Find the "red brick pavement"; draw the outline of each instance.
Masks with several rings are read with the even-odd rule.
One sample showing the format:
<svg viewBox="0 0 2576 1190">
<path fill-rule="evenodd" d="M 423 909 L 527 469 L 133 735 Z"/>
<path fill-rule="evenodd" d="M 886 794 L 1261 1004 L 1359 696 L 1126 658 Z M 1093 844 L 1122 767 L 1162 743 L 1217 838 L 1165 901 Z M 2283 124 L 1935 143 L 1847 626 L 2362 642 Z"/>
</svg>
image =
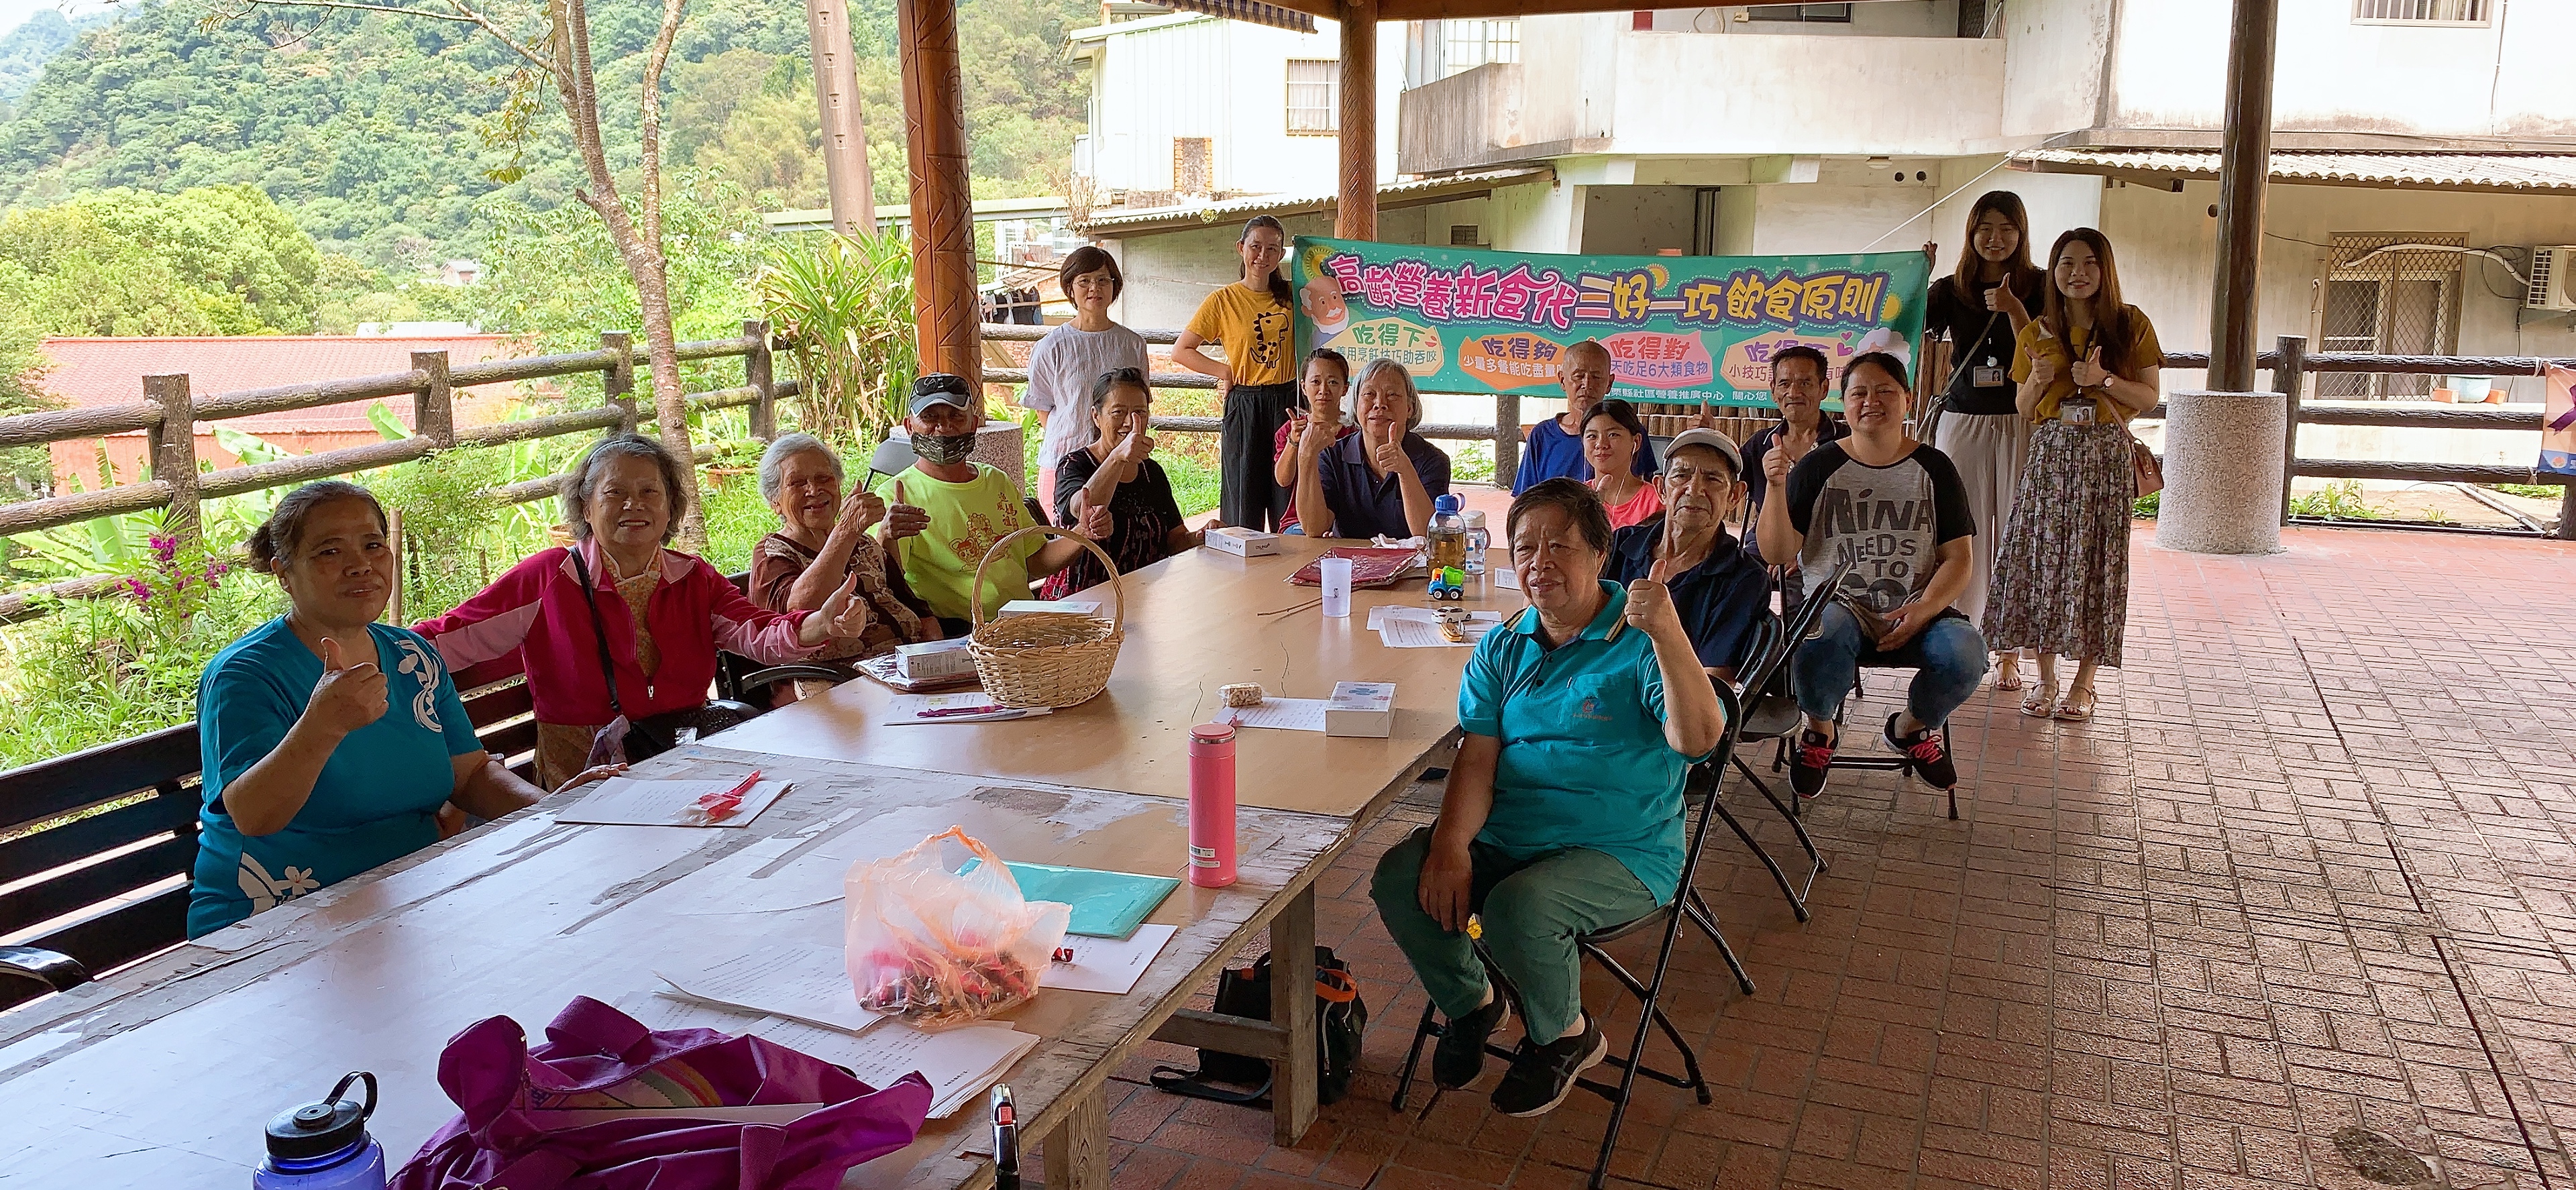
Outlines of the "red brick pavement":
<svg viewBox="0 0 2576 1190">
<path fill-rule="evenodd" d="M 2576 545 L 2364 530 L 2295 530 L 2275 557 L 2230 560 L 2165 553 L 2136 537 L 2126 670 L 2105 672 L 2098 719 L 2077 725 L 2022 718 L 2011 695 L 1982 690 L 1953 724 L 1963 819 L 1945 821 L 1937 797 L 1887 774 L 1839 774 L 1809 819 L 1833 869 L 1815 883 L 1813 921 L 1797 924 L 1765 872 L 1721 829 L 1698 877 L 1759 988 L 1741 997 L 1704 938 L 1684 934 L 1667 1003 L 1718 1088 L 1709 1108 L 1672 1089 L 1643 1085 L 1614 1160 L 1615 1184 L 1669 1187 L 2372 1187 L 2335 1138 L 2365 1129 L 2420 1157 L 2438 1186 L 2576 1189 L 2576 1028 L 2576 752 Z M 1122 1071 L 1110 1104 L 1118 1187 L 1577 1187 L 1588 1173 L 1607 1108 L 1584 1094 L 1539 1121 L 1494 1115 L 1477 1089 L 1448 1095 L 1426 1119 L 1391 1112 L 1386 1101 L 1424 999 L 1367 903 L 1366 876 L 1383 848 L 1432 816 L 1437 792 L 1422 786 L 1320 882 L 1319 935 L 1361 970 L 1372 1015 L 1359 1084 L 1295 1149 L 1271 1147 L 1266 1114 L 1165 1096 L 1141 1085 L 1151 1064 L 1187 1059 L 1170 1046 Z M 1729 804 L 1781 855 L 1795 850 L 1767 807 L 1731 783 Z M 1586 998 L 1599 1011 L 1627 999 L 1595 975 Z M 1869 683 L 1874 704 L 1897 686 L 1885 676 Z M 1648 941 L 1620 947 L 1650 965 Z"/>
</svg>

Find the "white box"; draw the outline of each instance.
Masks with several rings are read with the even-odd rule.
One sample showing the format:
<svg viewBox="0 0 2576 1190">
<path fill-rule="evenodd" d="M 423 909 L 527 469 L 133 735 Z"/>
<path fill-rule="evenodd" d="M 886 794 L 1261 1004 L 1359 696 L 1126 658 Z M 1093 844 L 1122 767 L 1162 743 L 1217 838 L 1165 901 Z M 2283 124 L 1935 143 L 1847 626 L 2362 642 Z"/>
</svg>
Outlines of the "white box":
<svg viewBox="0 0 2576 1190">
<path fill-rule="evenodd" d="M 993 619 L 1031 613 L 1075 613 L 1103 619 L 1104 604 L 1095 600 L 1014 600 L 1003 605 Z"/>
<path fill-rule="evenodd" d="M 1335 684 L 1325 710 L 1325 732 L 1327 736 L 1385 738 L 1390 737 L 1394 716 L 1395 684 L 1390 682 L 1364 682 L 1342 681 Z"/>
<path fill-rule="evenodd" d="M 896 651 L 896 671 L 906 679 L 916 681 L 970 675 L 977 671 L 965 637 L 899 646 Z"/>
<path fill-rule="evenodd" d="M 1280 535 L 1253 529 L 1229 526 L 1207 530 L 1204 543 L 1215 550 L 1246 558 L 1276 555 L 1280 550 Z"/>
</svg>

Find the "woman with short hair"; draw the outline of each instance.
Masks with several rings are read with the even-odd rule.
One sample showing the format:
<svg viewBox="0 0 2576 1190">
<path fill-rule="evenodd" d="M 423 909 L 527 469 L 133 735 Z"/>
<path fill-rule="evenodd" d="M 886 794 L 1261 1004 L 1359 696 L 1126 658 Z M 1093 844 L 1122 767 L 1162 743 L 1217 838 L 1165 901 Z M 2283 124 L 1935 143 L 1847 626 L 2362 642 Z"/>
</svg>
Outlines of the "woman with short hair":
<svg viewBox="0 0 2576 1190">
<path fill-rule="evenodd" d="M 780 516 L 781 528 L 763 537 L 754 548 L 747 595 L 756 606 L 772 612 L 820 609 L 843 582 L 856 580 L 854 611 L 866 618 L 858 637 L 835 640 L 806 660 L 856 676 L 847 662 L 881 655 L 905 644 L 937 639 L 942 630 L 926 604 L 913 593 L 891 554 L 870 530 L 883 523 L 892 536 L 927 519 L 919 509 L 890 510 L 884 499 L 863 489 L 846 491 L 844 463 L 826 444 L 806 433 L 787 433 L 775 438 L 764 451 L 756 472 L 762 497 Z M 808 696 L 829 688 L 829 682 L 798 680 L 797 696 Z"/>
<path fill-rule="evenodd" d="M 1068 453 L 1059 461 L 1055 487 L 1057 504 L 1050 512 L 1060 524 L 1078 526 L 1108 553 L 1121 575 L 1200 546 L 1205 535 L 1185 523 L 1170 481 L 1151 454 L 1156 444 L 1149 431 L 1153 396 L 1143 371 L 1121 368 L 1098 377 L 1087 403 L 1094 432 L 1088 445 Z M 1040 598 L 1055 599 L 1107 582 L 1112 576 L 1088 550 L 1042 584 Z"/>
<path fill-rule="evenodd" d="M 207 663 L 198 695 L 203 801 L 186 932 L 192 939 L 439 842 L 438 813 L 450 803 L 474 816 L 497 819 L 544 796 L 483 749 L 447 668 L 427 641 L 410 630 L 377 622 L 390 596 L 396 566 L 385 514 L 368 490 L 343 480 L 306 484 L 282 498 L 248 543 L 255 567 L 277 580 L 289 599 L 288 612 L 250 631 Z"/>
<path fill-rule="evenodd" d="M 1433 499 L 1450 491 L 1450 457 L 1414 431 L 1423 418 L 1421 402 L 1409 372 L 1394 360 L 1376 359 L 1363 368 L 1357 389 L 1358 434 L 1340 437 L 1335 429 L 1311 420 L 1299 443 L 1300 461 L 1296 502 L 1305 536 L 1365 539 L 1380 536 L 1398 539 L 1425 534 L 1433 515 Z"/>
<path fill-rule="evenodd" d="M 1664 508 L 1657 486 L 1635 474 L 1635 462 L 1648 441 L 1648 430 L 1630 402 L 1616 397 L 1596 402 L 1582 419 L 1580 427 L 1585 459 L 1593 475 L 1590 484 L 1601 497 L 1614 530 L 1627 528 L 1658 516 Z"/>
<path fill-rule="evenodd" d="M 606 727 L 640 725 L 659 737 L 707 702 L 719 648 L 771 665 L 806 659 L 834 638 L 860 638 L 869 624 L 867 606 L 856 598 L 856 575 L 844 580 L 816 611 L 764 612 L 707 561 L 665 548 L 685 508 L 680 463 L 655 440 L 627 432 L 602 439 L 565 478 L 561 498 L 573 546 L 544 549 L 521 562 L 453 611 L 415 625 L 453 670 L 520 653 L 537 723 L 540 783 L 554 784 L 581 770 Z"/>
<path fill-rule="evenodd" d="M 1527 1033 L 1492 1099 L 1496 1110 L 1512 1116 L 1542 1115 L 1561 1103 L 1581 1071 L 1605 1060 L 1608 1038 L 1581 1007 L 1578 935 L 1641 917 L 1676 896 L 1684 860 L 1683 787 L 1689 766 L 1715 751 L 1728 729 L 1721 703 L 1663 582 L 1641 579 L 1624 588 L 1600 577 L 1613 540 L 1599 496 L 1581 482 L 1561 477 L 1540 482 L 1515 499 L 1505 521 L 1511 561 L 1530 606 L 1485 635 L 1466 664 L 1459 692 L 1460 743 L 1436 822 L 1393 846 L 1375 867 L 1371 895 L 1387 928 L 1448 1024 L 1434 1051 L 1433 1078 L 1441 1088 L 1465 1087 L 1482 1072 L 1485 1043 L 1511 1010 L 1489 982 L 1466 926 L 1477 915 L 1483 949 L 1519 994 Z"/>
<path fill-rule="evenodd" d="M 1059 271 L 1060 288 L 1076 312 L 1072 321 L 1052 327 L 1030 351 L 1027 383 L 1018 404 L 1039 414 L 1044 431 L 1038 457 L 1038 493 L 1041 507 L 1052 510 L 1056 505 L 1054 486 L 1057 461 L 1089 439 L 1090 423 L 1086 407 L 1091 387 L 1102 374 L 1122 368 L 1150 369 L 1149 348 L 1140 334 L 1111 320 L 1107 311 L 1123 292 L 1123 277 L 1115 258 L 1097 246 L 1085 245 L 1068 254 Z"/>
</svg>

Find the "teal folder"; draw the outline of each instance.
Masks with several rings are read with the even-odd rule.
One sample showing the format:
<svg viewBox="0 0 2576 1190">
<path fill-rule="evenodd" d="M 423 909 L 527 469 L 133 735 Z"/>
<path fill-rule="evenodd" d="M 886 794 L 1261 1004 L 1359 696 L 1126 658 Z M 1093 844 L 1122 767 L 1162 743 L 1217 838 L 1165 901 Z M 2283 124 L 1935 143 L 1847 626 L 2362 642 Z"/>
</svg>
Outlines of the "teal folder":
<svg viewBox="0 0 2576 1190">
<path fill-rule="evenodd" d="M 1025 899 L 1063 903 L 1071 906 L 1069 934 L 1125 940 L 1180 883 L 1179 879 L 1049 865 L 1006 862 Z M 970 860 L 958 874 L 970 873 L 981 860 Z"/>
</svg>

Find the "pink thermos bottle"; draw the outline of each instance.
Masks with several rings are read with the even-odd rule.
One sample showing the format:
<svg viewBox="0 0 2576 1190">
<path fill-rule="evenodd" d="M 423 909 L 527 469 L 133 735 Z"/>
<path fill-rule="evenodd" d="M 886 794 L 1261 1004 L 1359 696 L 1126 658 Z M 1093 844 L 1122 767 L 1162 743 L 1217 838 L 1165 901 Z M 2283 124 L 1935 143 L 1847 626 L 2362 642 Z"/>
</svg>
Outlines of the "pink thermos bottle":
<svg viewBox="0 0 2576 1190">
<path fill-rule="evenodd" d="M 1204 723 L 1191 728 L 1189 805 L 1188 809 L 1189 881 L 1197 887 L 1222 888 L 1236 882 L 1237 844 L 1235 768 L 1235 727 L 1225 723 Z"/>
</svg>

